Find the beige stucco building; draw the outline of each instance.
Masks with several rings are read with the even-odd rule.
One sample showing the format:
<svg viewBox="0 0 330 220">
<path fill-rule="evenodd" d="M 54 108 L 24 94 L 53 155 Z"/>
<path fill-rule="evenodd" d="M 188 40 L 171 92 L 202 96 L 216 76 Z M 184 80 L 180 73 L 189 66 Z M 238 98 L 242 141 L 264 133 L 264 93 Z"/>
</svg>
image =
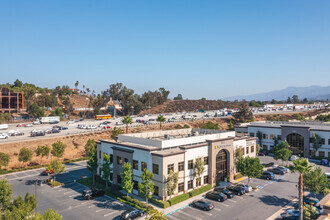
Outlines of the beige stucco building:
<svg viewBox="0 0 330 220">
<path fill-rule="evenodd" d="M 154 196 L 164 200 L 168 199 L 166 191 L 166 179 L 171 170 L 179 173 L 178 187 L 175 191 L 175 195 L 186 193 L 195 188 L 209 183 L 215 185 L 218 181 L 222 181 L 227 178 L 232 181 L 235 172 L 234 159 L 234 153 L 236 148 L 240 147 L 244 148 L 244 156 L 254 157 L 256 154 L 256 138 L 252 137 L 236 137 L 234 131 L 222 131 L 190 128 L 184 129 L 140 133 L 119 135 L 117 142 L 108 140 L 100 140 L 97 145 L 99 161 L 99 168 L 101 168 L 103 153 L 106 153 L 111 156 L 112 166 L 113 172 L 110 177 L 110 181 L 117 184 L 121 183 L 120 173 L 124 162 L 132 163 L 134 187 L 133 193 L 138 194 L 138 183 L 142 181 L 140 177 L 145 167 L 154 175 L 153 181 L 154 183 Z M 201 158 L 205 163 L 204 173 L 198 178 L 194 176 L 194 164 L 197 158 Z M 101 174 L 101 169 L 99 169 L 99 174 Z"/>
</svg>

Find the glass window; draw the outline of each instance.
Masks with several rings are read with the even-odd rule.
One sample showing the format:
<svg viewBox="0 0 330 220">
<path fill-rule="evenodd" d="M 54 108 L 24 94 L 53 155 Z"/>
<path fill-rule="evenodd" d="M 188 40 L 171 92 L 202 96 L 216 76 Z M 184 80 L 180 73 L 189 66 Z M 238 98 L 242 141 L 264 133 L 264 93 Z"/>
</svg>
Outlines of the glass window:
<svg viewBox="0 0 330 220">
<path fill-rule="evenodd" d="M 110 180 L 113 181 L 113 173 L 110 173 Z"/>
<path fill-rule="evenodd" d="M 274 134 L 270 134 L 270 139 L 273 140 L 275 139 L 275 135 Z"/>
<path fill-rule="evenodd" d="M 101 177 L 102 173 L 102 168 L 99 168 L 99 174 Z"/>
<path fill-rule="evenodd" d="M 124 162 L 127 163 L 128 163 L 128 159 L 126 158 L 124 158 Z"/>
<path fill-rule="evenodd" d="M 251 153 L 254 153 L 254 146 L 251 146 Z"/>
<path fill-rule="evenodd" d="M 250 137 L 254 137 L 254 133 L 252 132 L 250 132 Z"/>
<path fill-rule="evenodd" d="M 141 171 L 143 171 L 146 167 L 147 169 L 147 163 L 145 162 L 141 162 Z"/>
<path fill-rule="evenodd" d="M 154 186 L 154 195 L 159 196 L 159 187 L 155 185 Z"/>
<path fill-rule="evenodd" d="M 184 169 L 184 162 L 180 162 L 179 161 L 178 166 L 179 171 L 183 171 Z"/>
<path fill-rule="evenodd" d="M 102 154 L 100 150 L 99 153 L 99 159 L 101 159 Z"/>
<path fill-rule="evenodd" d="M 174 164 L 169 164 L 168 167 L 168 173 L 169 175 L 171 170 L 172 171 L 174 172 Z"/>
<path fill-rule="evenodd" d="M 139 162 L 137 160 L 133 160 L 133 169 L 138 170 Z"/>
<path fill-rule="evenodd" d="M 318 152 L 320 157 L 324 157 L 325 156 L 325 152 L 324 151 L 320 151 Z"/>
<path fill-rule="evenodd" d="M 178 192 L 183 192 L 184 190 L 184 183 L 182 182 L 183 183 L 179 183 L 178 186 Z"/>
<path fill-rule="evenodd" d="M 328 145 L 330 145 L 330 139 L 328 139 Z"/>
<path fill-rule="evenodd" d="M 208 175 L 207 175 L 205 176 L 204 177 L 204 184 L 208 184 Z"/>
<path fill-rule="evenodd" d="M 204 157 L 204 165 L 208 165 L 208 157 Z"/>
<path fill-rule="evenodd" d="M 188 189 L 192 189 L 193 187 L 193 180 L 189 180 L 191 181 L 188 181 Z"/>
<path fill-rule="evenodd" d="M 277 135 L 278 140 L 281 140 L 281 135 Z"/>
<path fill-rule="evenodd" d="M 249 154 L 249 147 L 246 147 L 246 154 Z"/>
<path fill-rule="evenodd" d="M 324 145 L 325 143 L 325 139 L 323 137 L 321 140 L 321 144 Z"/>
<path fill-rule="evenodd" d="M 110 162 L 113 163 L 113 154 L 110 154 Z"/>
<path fill-rule="evenodd" d="M 268 134 L 263 134 L 263 139 L 268 139 Z"/>
<path fill-rule="evenodd" d="M 268 146 L 267 145 L 263 145 L 263 149 L 266 150 L 268 150 Z"/>
<path fill-rule="evenodd" d="M 121 184 L 121 176 L 119 175 L 117 175 L 117 183 Z"/>
<path fill-rule="evenodd" d="M 158 175 L 159 173 L 159 165 L 157 164 L 153 164 L 153 173 Z"/>
<path fill-rule="evenodd" d="M 134 180 L 133 181 L 133 189 L 138 190 L 138 181 Z"/>
<path fill-rule="evenodd" d="M 196 179 L 196 187 L 197 187 L 201 186 L 201 177 L 197 178 Z"/>
<path fill-rule="evenodd" d="M 118 165 L 122 165 L 122 157 L 118 156 L 117 157 L 117 163 Z"/>
<path fill-rule="evenodd" d="M 189 160 L 188 163 L 188 169 L 193 169 L 193 160 Z"/>
</svg>

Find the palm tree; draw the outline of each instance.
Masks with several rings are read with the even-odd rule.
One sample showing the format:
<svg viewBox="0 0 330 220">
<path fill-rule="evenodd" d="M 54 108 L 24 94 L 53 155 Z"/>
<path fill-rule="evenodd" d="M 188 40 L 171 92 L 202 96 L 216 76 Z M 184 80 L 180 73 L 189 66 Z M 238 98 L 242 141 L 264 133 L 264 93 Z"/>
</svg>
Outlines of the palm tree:
<svg viewBox="0 0 330 220">
<path fill-rule="evenodd" d="M 311 172 L 312 167 L 309 163 L 307 158 L 300 158 L 302 159 L 298 159 L 293 162 L 294 165 L 289 167 L 292 172 L 298 172 L 299 174 L 298 190 L 299 194 L 299 219 L 302 220 L 303 220 L 303 174 L 308 173 L 310 170 Z"/>
<path fill-rule="evenodd" d="M 75 86 L 77 90 L 78 84 L 79 86 L 79 81 L 76 81 Z"/>
<path fill-rule="evenodd" d="M 162 123 L 166 121 L 166 119 L 163 115 L 159 115 L 156 120 L 156 121 L 160 122 L 160 131 L 162 128 Z"/>
<path fill-rule="evenodd" d="M 126 115 L 122 121 L 125 125 L 126 123 L 126 133 L 128 133 L 128 124 L 132 124 L 133 123 L 133 119 L 128 115 L 127 116 Z"/>
</svg>

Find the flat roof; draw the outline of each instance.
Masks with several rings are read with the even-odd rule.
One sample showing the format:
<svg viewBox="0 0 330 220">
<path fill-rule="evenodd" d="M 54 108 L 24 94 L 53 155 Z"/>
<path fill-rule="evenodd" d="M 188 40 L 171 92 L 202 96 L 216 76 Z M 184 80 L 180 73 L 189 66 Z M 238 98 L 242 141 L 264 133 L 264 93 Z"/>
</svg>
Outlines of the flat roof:
<svg viewBox="0 0 330 220">
<path fill-rule="evenodd" d="M 324 122 L 305 121 L 301 122 L 291 122 L 273 121 L 268 121 L 266 122 L 251 122 L 249 126 L 248 124 L 248 127 L 267 127 L 272 128 L 291 127 L 302 127 L 309 128 L 312 130 L 321 130 L 330 131 L 330 123 Z"/>
</svg>

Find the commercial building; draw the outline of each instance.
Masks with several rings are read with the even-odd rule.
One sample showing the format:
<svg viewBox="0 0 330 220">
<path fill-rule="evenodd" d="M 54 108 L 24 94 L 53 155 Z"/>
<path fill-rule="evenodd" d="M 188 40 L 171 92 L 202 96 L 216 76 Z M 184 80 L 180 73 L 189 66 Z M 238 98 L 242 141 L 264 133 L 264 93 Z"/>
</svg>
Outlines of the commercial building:
<svg viewBox="0 0 330 220">
<path fill-rule="evenodd" d="M 23 109 L 24 103 L 24 99 L 23 92 L 14 92 L 11 90 L 7 88 L 0 88 L 0 110 L 2 113 L 9 112 L 20 112 L 21 109 Z"/>
<path fill-rule="evenodd" d="M 234 153 L 236 148 L 244 148 L 244 156 L 249 156 L 254 157 L 256 154 L 256 138 L 252 137 L 236 137 L 234 131 L 222 131 L 190 128 L 188 129 L 182 129 L 118 135 L 118 142 L 107 140 L 101 140 L 97 143 L 97 147 L 99 160 L 99 173 L 101 176 L 101 166 L 103 162 L 103 153 L 107 153 L 111 159 L 113 172 L 110 177 L 110 181 L 117 184 L 121 183 L 120 173 L 124 162 L 132 163 L 134 187 L 133 193 L 138 194 L 138 183 L 141 182 L 141 174 L 146 167 L 153 174 L 154 190 L 154 196 L 164 200 L 168 199 L 166 191 L 166 179 L 171 170 L 179 173 L 178 187 L 175 191 L 175 195 L 186 193 L 195 188 L 208 183 L 213 185 L 227 178 L 232 181 L 235 172 L 234 159 Z M 194 165 L 197 158 L 201 158 L 205 163 L 205 169 L 203 174 L 199 177 L 194 177 Z"/>
<path fill-rule="evenodd" d="M 330 157 L 330 123 L 314 122 L 313 121 L 307 122 L 292 122 L 270 121 L 264 122 L 253 122 L 236 127 L 235 131 L 241 134 L 250 136 L 251 137 L 257 137 L 257 133 L 261 134 L 262 138 L 261 141 L 261 149 L 271 150 L 274 145 L 276 138 L 279 142 L 282 141 L 287 141 L 290 146 L 290 148 L 294 154 L 299 154 L 305 157 L 312 155 L 320 156 L 325 157 Z M 313 147 L 313 134 L 318 135 L 322 140 L 322 145 L 316 153 Z M 258 139 L 258 143 L 260 142 Z"/>
</svg>

